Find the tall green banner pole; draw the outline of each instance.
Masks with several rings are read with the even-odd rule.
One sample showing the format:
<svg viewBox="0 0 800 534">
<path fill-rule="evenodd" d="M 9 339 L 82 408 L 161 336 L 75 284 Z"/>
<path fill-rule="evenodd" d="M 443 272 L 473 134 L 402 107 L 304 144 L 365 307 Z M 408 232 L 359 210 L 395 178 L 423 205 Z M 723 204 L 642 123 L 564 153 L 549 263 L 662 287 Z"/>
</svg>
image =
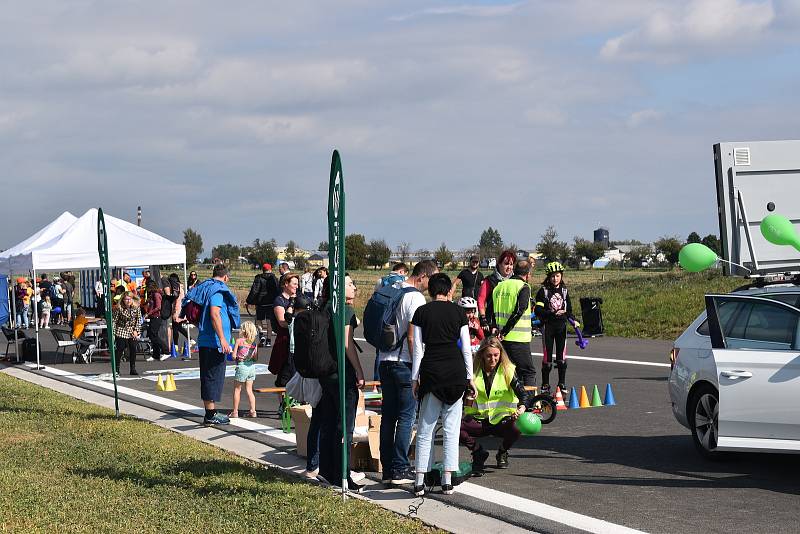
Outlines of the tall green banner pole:
<svg viewBox="0 0 800 534">
<path fill-rule="evenodd" d="M 329 264 L 331 289 L 330 293 L 334 330 L 337 350 L 340 404 L 339 412 L 342 420 L 341 430 L 346 433 L 345 394 L 345 296 L 344 292 L 345 282 L 345 197 L 340 156 L 337 150 L 334 150 L 331 164 L 328 207 L 329 255 Z M 342 478 L 341 485 L 343 498 L 347 492 L 348 468 L 348 447 L 342 446 Z"/>
<path fill-rule="evenodd" d="M 112 378 L 114 387 L 115 409 L 117 418 L 120 416 L 118 391 L 117 386 L 117 374 L 115 352 L 115 343 L 113 331 L 112 314 L 112 288 L 110 286 L 110 271 L 108 259 L 108 255 L 107 238 L 103 213 L 102 208 L 98 208 L 98 251 L 100 263 L 101 278 L 104 289 L 105 311 L 105 319 L 107 327 L 107 335 L 112 371 Z"/>
</svg>

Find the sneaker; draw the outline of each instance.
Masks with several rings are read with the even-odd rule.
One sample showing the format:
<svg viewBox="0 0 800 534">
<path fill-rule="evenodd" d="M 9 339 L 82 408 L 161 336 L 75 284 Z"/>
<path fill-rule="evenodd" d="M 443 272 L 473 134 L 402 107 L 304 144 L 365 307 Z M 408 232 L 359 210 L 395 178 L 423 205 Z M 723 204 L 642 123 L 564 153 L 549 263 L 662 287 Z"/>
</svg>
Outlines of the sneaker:
<svg viewBox="0 0 800 534">
<path fill-rule="evenodd" d="M 350 479 L 355 482 L 357 483 L 359 482 L 365 478 L 365 474 L 362 472 L 354 471 L 350 471 Z"/>
<path fill-rule="evenodd" d="M 129 374 L 132 376 L 138 376 L 139 374 L 135 369 L 131 369 Z"/>
<path fill-rule="evenodd" d="M 561 389 L 562 395 L 568 395 L 568 391 L 566 388 L 567 386 L 563 383 L 559 383 L 557 387 Z"/>
<path fill-rule="evenodd" d="M 415 496 L 420 497 L 424 496 L 425 492 L 425 486 L 423 485 L 417 485 L 415 484 L 413 489 Z"/>
<path fill-rule="evenodd" d="M 412 484 L 415 480 L 415 472 L 410 468 L 408 468 L 403 471 L 399 472 L 395 472 L 392 476 L 391 483 L 395 485 Z"/>
<path fill-rule="evenodd" d="M 472 476 L 479 477 L 484 474 L 484 469 L 485 463 L 489 456 L 489 452 L 481 447 L 472 453 Z"/>
<path fill-rule="evenodd" d="M 271 347 L 271 339 L 267 338 L 265 343 L 264 347 L 269 348 Z"/>
<path fill-rule="evenodd" d="M 159 358 L 159 361 L 164 361 L 170 358 L 171 358 L 171 354 L 165 353 L 167 354 L 161 354 Z"/>
<path fill-rule="evenodd" d="M 207 426 L 218 425 L 226 425 L 230 423 L 230 419 L 226 416 L 218 412 L 210 418 L 204 418 L 203 424 Z"/>
<path fill-rule="evenodd" d="M 311 479 L 315 479 L 318 477 L 319 473 L 319 468 L 312 470 L 305 470 L 303 474 L 306 478 Z"/>
<path fill-rule="evenodd" d="M 77 363 L 77 355 L 73 355 L 72 358 L 72 363 L 75 364 Z"/>
<path fill-rule="evenodd" d="M 440 487 L 442 488 L 442 493 L 446 495 L 452 495 L 454 492 L 454 488 L 452 484 L 444 484 Z"/>
<path fill-rule="evenodd" d="M 542 384 L 541 389 L 540 387 L 541 393 L 542 394 L 544 394 L 549 395 L 551 392 L 551 388 L 550 384 Z"/>
<path fill-rule="evenodd" d="M 496 454 L 497 466 L 498 469 L 506 469 L 509 467 L 508 456 L 508 451 L 500 449 Z"/>
<path fill-rule="evenodd" d="M 148 356 L 150 357 L 147 357 L 145 361 L 150 362 L 155 361 L 155 357 L 154 359 L 152 356 Z"/>
<path fill-rule="evenodd" d="M 391 474 L 387 472 L 383 472 L 381 476 L 381 483 L 387 486 L 389 486 L 391 483 L 392 478 Z"/>
</svg>

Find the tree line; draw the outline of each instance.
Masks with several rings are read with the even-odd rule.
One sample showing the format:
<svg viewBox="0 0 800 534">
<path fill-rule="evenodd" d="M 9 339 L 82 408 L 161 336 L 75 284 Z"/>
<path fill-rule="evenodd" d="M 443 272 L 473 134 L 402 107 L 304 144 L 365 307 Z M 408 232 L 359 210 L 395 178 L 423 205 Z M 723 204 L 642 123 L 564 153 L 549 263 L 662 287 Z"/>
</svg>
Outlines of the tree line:
<svg viewBox="0 0 800 534">
<path fill-rule="evenodd" d="M 482 231 L 476 244 L 459 252 L 451 251 L 444 241 L 433 251 L 423 248 L 414 250 L 408 241 L 401 242 L 396 249 L 395 259 L 405 262 L 413 262 L 432 259 L 443 267 L 457 268 L 461 262 L 466 263 L 474 254 L 484 259 L 497 258 L 503 250 L 519 251 L 519 247 L 514 242 L 504 242 L 498 229 L 490 227 Z M 661 263 L 673 266 L 677 263 L 680 250 L 685 243 L 702 243 L 721 255 L 721 244 L 717 235 L 711 234 L 701 238 L 697 232 L 691 232 L 685 241 L 676 236 L 663 236 L 649 245 L 636 240 L 612 241 L 611 246 L 626 245 L 632 247 L 624 256 L 625 266 L 640 267 L 646 263 L 652 263 L 655 258 L 664 258 Z M 605 244 L 575 236 L 571 243 L 561 240 L 555 226 L 549 226 L 540 237 L 535 250 L 544 261 L 558 261 L 578 269 L 584 261 L 591 265 L 606 254 Z M 392 250 L 384 239 L 367 240 L 363 234 L 353 233 L 345 237 L 347 267 L 354 270 L 370 267 L 377 269 L 383 268 L 393 257 Z M 275 239 L 255 239 L 251 245 L 220 244 L 212 247 L 210 259 L 217 258 L 234 262 L 243 256 L 251 264 L 275 263 L 277 259 L 277 243 Z M 196 264 L 203 251 L 203 240 L 199 233 L 189 227 L 183 232 L 188 264 Z M 293 261 L 298 269 L 304 268 L 307 258 L 301 253 L 295 241 L 289 240 L 286 245 L 286 259 Z M 328 241 L 321 241 L 316 248 L 321 251 L 328 251 Z"/>
</svg>

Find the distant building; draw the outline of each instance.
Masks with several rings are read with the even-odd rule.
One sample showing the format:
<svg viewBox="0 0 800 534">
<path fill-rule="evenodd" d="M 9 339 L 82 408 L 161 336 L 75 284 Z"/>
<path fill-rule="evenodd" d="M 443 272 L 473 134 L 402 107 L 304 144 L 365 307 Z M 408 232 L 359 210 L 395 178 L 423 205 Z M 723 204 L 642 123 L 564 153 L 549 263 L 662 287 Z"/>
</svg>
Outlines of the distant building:
<svg viewBox="0 0 800 534">
<path fill-rule="evenodd" d="M 607 228 L 601 227 L 593 231 L 593 239 L 595 243 L 602 243 L 605 248 L 609 248 L 609 229 Z"/>
</svg>

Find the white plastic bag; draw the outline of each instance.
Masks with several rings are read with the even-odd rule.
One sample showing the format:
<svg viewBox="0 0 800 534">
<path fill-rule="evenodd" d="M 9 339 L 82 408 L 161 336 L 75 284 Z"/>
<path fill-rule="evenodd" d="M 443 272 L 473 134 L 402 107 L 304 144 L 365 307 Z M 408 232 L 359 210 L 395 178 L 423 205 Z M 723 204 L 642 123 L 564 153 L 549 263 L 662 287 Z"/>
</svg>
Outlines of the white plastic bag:
<svg viewBox="0 0 800 534">
<path fill-rule="evenodd" d="M 301 403 L 308 404 L 315 408 L 322 396 L 322 390 L 317 379 L 307 378 L 302 377 L 299 373 L 295 373 L 286 386 L 286 394 Z"/>
</svg>

